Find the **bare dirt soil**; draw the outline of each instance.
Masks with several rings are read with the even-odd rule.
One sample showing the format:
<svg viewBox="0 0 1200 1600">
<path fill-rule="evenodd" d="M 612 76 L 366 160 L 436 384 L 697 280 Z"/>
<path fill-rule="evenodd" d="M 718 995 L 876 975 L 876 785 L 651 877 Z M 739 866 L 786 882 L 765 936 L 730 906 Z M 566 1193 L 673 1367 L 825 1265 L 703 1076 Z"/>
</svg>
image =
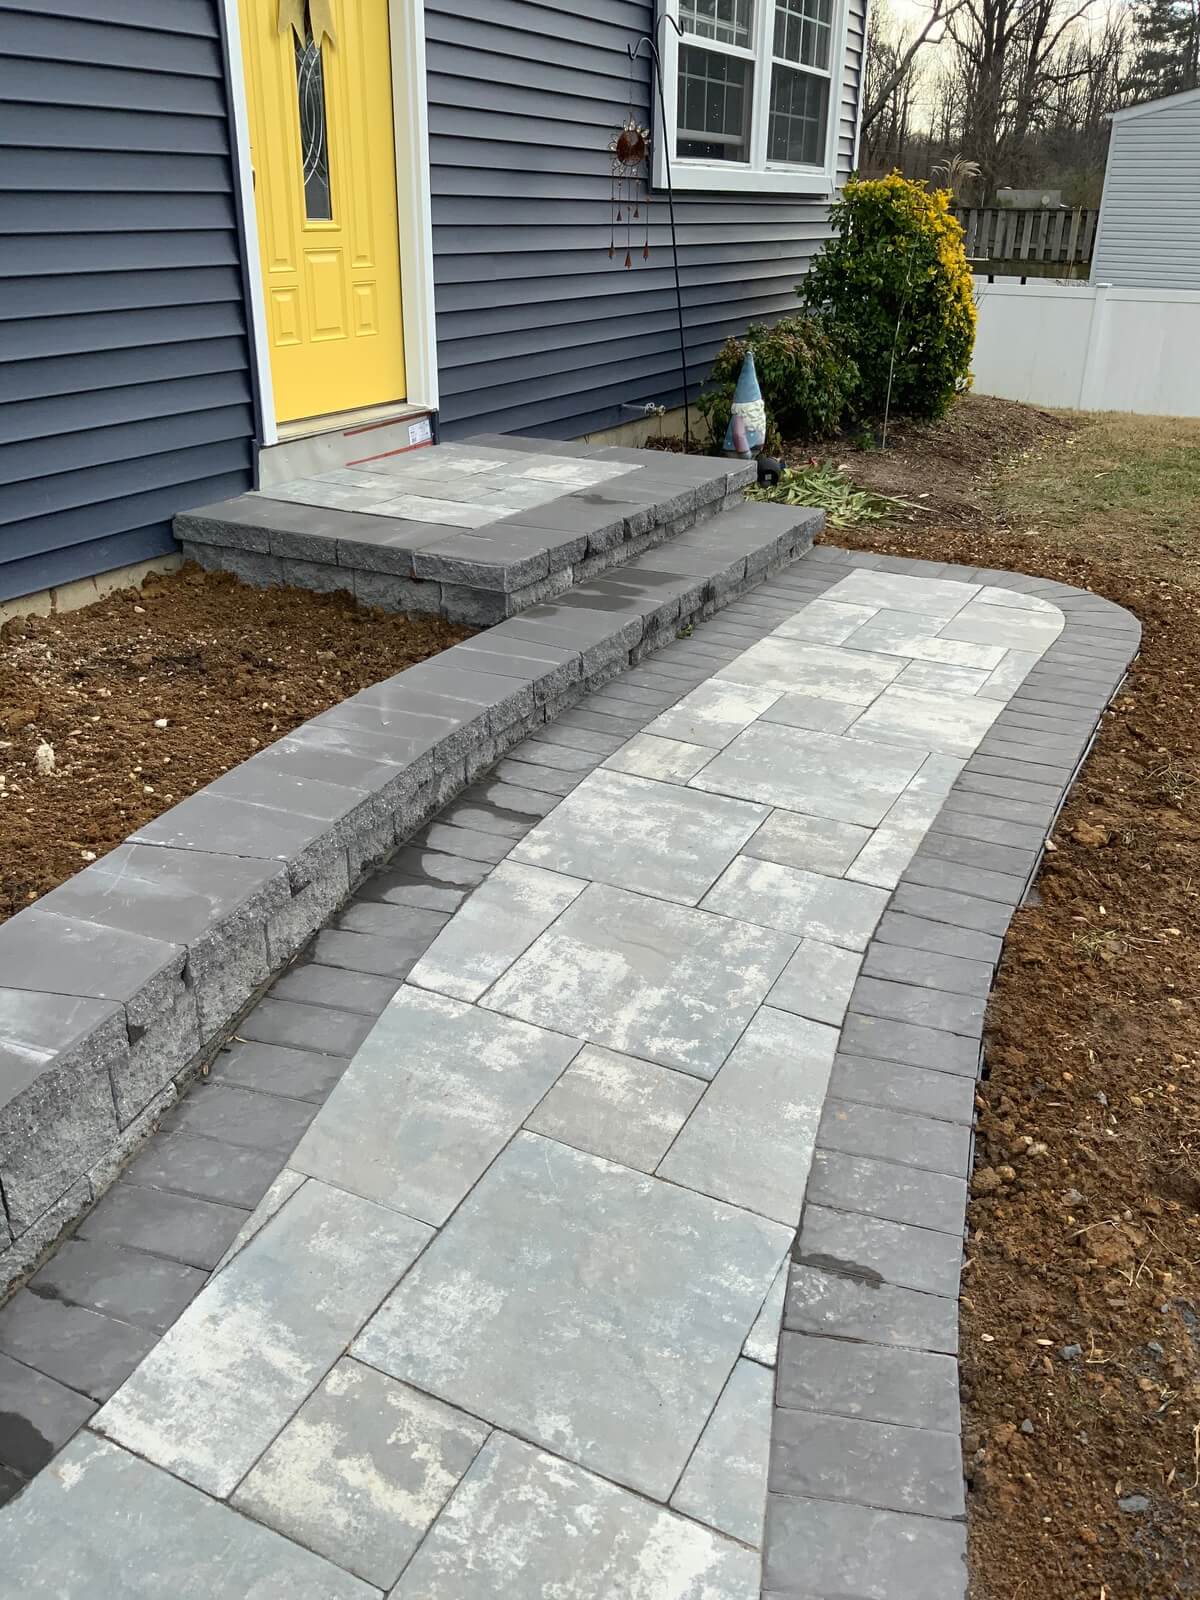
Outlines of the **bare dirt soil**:
<svg viewBox="0 0 1200 1600">
<path fill-rule="evenodd" d="M 989 1011 L 962 1304 L 962 1366 L 973 1600 L 1165 1600 L 1200 1593 L 1200 422 L 1045 413 L 995 400 L 967 399 L 940 424 L 904 428 L 887 452 L 838 446 L 836 458 L 857 481 L 930 507 L 892 525 L 837 532 L 837 542 L 896 554 L 1017 569 L 1090 588 L 1136 612 L 1144 626 L 1143 646 L 1060 820 L 1038 884 L 1038 902 L 1014 919 Z"/>
<path fill-rule="evenodd" d="M 394 615 L 356 605 L 349 597 L 286 589 L 259 590 L 191 565 L 71 613 L 9 620 L 0 631 L 0 921 L 8 917 L 123 840 L 128 833 L 325 708 L 465 638 L 473 631 L 436 618 Z"/>
</svg>

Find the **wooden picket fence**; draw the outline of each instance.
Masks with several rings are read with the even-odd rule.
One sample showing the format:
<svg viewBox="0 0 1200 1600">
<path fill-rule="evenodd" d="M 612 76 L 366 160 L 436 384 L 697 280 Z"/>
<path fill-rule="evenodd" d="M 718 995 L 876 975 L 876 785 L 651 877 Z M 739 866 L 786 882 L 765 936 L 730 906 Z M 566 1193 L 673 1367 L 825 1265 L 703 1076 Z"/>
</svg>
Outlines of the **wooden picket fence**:
<svg viewBox="0 0 1200 1600">
<path fill-rule="evenodd" d="M 1045 208 L 964 208 L 956 208 L 956 214 L 964 229 L 966 254 L 973 261 L 1024 261 L 1058 263 L 1088 263 L 1091 259 L 1099 213 L 1098 208 L 1053 209 Z"/>
</svg>

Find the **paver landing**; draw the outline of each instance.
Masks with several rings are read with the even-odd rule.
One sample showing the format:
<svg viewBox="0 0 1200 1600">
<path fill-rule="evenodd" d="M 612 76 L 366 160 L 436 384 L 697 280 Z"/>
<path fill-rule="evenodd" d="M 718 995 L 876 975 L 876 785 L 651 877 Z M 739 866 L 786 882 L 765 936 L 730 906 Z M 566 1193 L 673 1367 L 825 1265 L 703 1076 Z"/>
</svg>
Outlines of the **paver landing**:
<svg viewBox="0 0 1200 1600">
<path fill-rule="evenodd" d="M 655 683 L 617 680 L 569 715 L 572 738 L 531 748 L 524 760 L 561 777 L 564 795 L 521 840 L 481 832 L 501 861 L 477 885 L 408 975 L 301 1140 L 233 1255 L 85 1430 L 0 1516 L 0 1596 L 398 1596 L 399 1600 L 757 1600 L 786 1258 L 806 1194 L 832 1257 L 902 1256 L 912 1227 L 945 1229 L 946 1251 L 924 1253 L 911 1288 L 880 1289 L 873 1313 L 890 1319 L 888 1336 L 863 1345 L 789 1332 L 788 1388 L 795 1409 L 770 1461 L 798 1509 L 773 1559 L 813 1563 L 818 1591 L 872 1596 L 871 1562 L 892 1561 L 894 1600 L 942 1600 L 922 1575 L 962 1546 L 952 1359 L 905 1333 L 956 1271 L 952 1194 L 965 1167 L 971 1067 L 919 1073 L 903 1064 L 933 1005 L 968 1032 L 987 987 L 973 986 L 971 950 L 931 952 L 949 992 L 916 989 L 900 968 L 867 974 L 871 1014 L 851 1020 L 891 1030 L 898 1083 L 913 1079 L 896 1109 L 857 1115 L 853 1051 L 841 1029 L 866 948 L 889 899 L 965 762 L 1063 623 L 1057 608 L 1028 594 L 939 578 L 856 570 L 825 586 L 821 599 L 785 576 L 696 632 L 675 659 L 712 675 L 686 692 L 671 686 L 670 650 Z M 864 1183 L 882 1155 L 912 1181 L 896 1186 L 895 1222 L 859 1216 L 837 1200 L 838 1163 L 857 1163 Z"/>
</svg>

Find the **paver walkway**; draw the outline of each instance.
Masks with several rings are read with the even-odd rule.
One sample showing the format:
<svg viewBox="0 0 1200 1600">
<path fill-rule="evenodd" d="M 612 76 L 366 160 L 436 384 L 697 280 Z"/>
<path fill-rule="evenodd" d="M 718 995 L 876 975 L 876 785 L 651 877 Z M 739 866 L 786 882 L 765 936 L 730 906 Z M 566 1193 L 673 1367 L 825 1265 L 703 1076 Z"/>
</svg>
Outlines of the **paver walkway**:
<svg viewBox="0 0 1200 1600">
<path fill-rule="evenodd" d="M 1028 594 L 958 581 L 855 569 L 809 587 L 806 566 L 762 588 L 560 720 L 569 736 L 514 752 L 503 775 L 548 771 L 567 792 L 516 842 L 482 825 L 498 862 L 438 933 L 380 1016 L 223 1266 L 86 1428 L 0 1516 L 0 1596 L 394 1596 L 400 1599 L 756 1600 L 785 1258 L 795 1235 L 850 992 L 883 908 L 970 753 L 1064 623 L 1059 609 Z M 831 1434 L 776 1442 L 802 1493 L 826 1499 L 829 1528 L 851 1511 L 836 1475 L 857 1444 Z M 936 1438 L 927 1478 L 904 1489 L 900 1503 L 962 1539 Z M 876 1594 L 816 1564 L 813 1593 Z M 894 1595 L 946 1594 L 941 1577 L 913 1589 L 901 1555 Z M 952 1392 L 940 1425 L 955 1478 L 957 1417 Z M 811 1340 L 814 1373 L 847 1347 Z M 965 1162 L 966 1126 L 938 1123 Z M 625 709 L 644 729 L 612 733 Z M 958 1002 L 976 1020 L 983 998 Z M 925 1559 L 920 1535 L 900 1541 Z"/>
</svg>

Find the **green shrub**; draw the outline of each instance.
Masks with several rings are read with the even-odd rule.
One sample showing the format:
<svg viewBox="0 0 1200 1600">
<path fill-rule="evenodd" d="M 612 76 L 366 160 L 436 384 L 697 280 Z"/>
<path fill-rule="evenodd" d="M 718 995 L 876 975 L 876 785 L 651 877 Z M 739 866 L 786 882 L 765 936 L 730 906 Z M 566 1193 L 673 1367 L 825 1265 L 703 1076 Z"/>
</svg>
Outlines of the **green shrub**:
<svg viewBox="0 0 1200 1600">
<path fill-rule="evenodd" d="M 971 273 L 966 259 L 961 226 L 950 212 L 950 196 L 893 174 L 880 180 L 850 180 L 830 213 L 835 236 L 824 246 L 798 290 L 807 310 L 829 316 L 860 371 L 857 407 L 861 414 L 879 414 L 886 408 L 891 371 L 891 410 L 929 419 L 942 415 L 955 393 L 966 387 L 976 319 Z"/>
<path fill-rule="evenodd" d="M 857 369 L 838 340 L 820 319 L 794 316 L 771 327 L 751 324 L 744 339 L 729 339 L 719 351 L 711 373 L 712 388 L 698 402 L 719 448 L 728 424 L 735 384 L 748 348 L 752 349 L 768 418 L 767 451 L 777 451 L 783 439 L 819 439 L 833 432 L 839 425 L 858 380 Z"/>
</svg>

